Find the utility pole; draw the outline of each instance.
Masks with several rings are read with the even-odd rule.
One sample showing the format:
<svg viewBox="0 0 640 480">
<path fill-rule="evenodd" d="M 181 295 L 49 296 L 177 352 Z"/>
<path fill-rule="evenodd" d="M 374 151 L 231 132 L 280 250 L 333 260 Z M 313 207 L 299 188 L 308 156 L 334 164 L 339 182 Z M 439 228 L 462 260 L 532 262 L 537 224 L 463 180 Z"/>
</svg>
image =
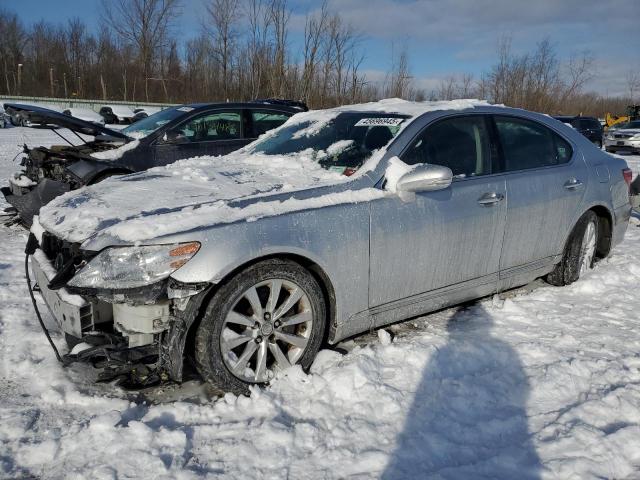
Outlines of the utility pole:
<svg viewBox="0 0 640 480">
<path fill-rule="evenodd" d="M 66 78 L 66 74 L 67 73 L 63 72 L 63 76 L 64 94 L 65 98 L 68 98 L 68 94 Z"/>
<path fill-rule="evenodd" d="M 18 96 L 21 95 L 21 82 L 22 74 L 21 76 L 23 64 L 20 63 L 16 66 L 18 67 L 17 70 L 18 71 L 17 78 L 17 94 Z"/>
<path fill-rule="evenodd" d="M 52 66 L 49 70 L 50 84 L 50 97 L 54 97 L 54 85 L 53 74 L 53 70 Z"/>
</svg>

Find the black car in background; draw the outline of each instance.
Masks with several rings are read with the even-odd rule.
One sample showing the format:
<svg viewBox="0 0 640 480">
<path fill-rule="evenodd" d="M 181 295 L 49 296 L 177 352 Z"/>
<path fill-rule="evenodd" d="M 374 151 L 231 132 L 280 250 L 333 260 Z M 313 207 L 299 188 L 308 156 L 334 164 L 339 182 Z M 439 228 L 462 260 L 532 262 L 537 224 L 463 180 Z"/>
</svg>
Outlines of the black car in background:
<svg viewBox="0 0 640 480">
<path fill-rule="evenodd" d="M 594 117 L 578 116 L 554 116 L 554 118 L 571 126 L 599 147 L 602 148 L 603 142 L 603 136 L 604 132 L 603 127 L 598 119 Z"/>
<path fill-rule="evenodd" d="M 99 182 L 107 177 L 142 171 L 152 167 L 166 165 L 181 159 L 199 156 L 224 155 L 242 147 L 269 130 L 281 125 L 291 116 L 307 109 L 303 103 L 283 100 L 263 100 L 243 103 L 202 103 L 170 107 L 140 120 L 121 130 L 115 130 L 44 108 L 17 104 L 4 104 L 5 108 L 17 112 L 33 125 L 53 125 L 69 129 L 74 134 L 68 139 L 55 130 L 67 144 L 48 147 L 24 147 L 25 156 L 21 160 L 22 170 L 9 179 L 9 186 L 1 189 L 7 201 L 27 226 L 41 206 L 67 191 Z"/>
</svg>

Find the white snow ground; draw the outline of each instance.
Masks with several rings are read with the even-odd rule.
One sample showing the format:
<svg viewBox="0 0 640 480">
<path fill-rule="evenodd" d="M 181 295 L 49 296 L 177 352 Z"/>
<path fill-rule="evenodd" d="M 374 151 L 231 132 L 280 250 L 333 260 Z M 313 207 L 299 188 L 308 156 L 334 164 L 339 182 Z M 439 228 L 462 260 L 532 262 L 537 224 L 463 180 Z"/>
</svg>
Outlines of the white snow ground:
<svg viewBox="0 0 640 480">
<path fill-rule="evenodd" d="M 23 251 L 26 233 L 18 228 L 0 227 L 0 478 L 183 479 L 204 477 L 322 479 L 353 478 L 640 478 L 640 221 L 633 219 L 624 242 L 587 277 L 570 287 L 556 288 L 539 283 L 496 298 L 426 316 L 341 345 L 350 353 L 322 350 L 309 375 L 295 368 L 263 390 L 255 389 L 250 398 L 229 396 L 216 401 L 203 398 L 154 404 L 139 401 L 119 388 L 91 383 L 95 373 L 87 366 L 59 367 L 33 315 L 23 276 Z M 42 130 L 15 128 L 0 131 L 0 186 L 18 166 L 10 162 L 25 137 L 30 145 L 57 143 L 57 136 Z M 640 156 L 626 157 L 636 174 L 640 169 Z M 54 340 L 62 347 L 62 337 L 54 332 Z"/>
</svg>

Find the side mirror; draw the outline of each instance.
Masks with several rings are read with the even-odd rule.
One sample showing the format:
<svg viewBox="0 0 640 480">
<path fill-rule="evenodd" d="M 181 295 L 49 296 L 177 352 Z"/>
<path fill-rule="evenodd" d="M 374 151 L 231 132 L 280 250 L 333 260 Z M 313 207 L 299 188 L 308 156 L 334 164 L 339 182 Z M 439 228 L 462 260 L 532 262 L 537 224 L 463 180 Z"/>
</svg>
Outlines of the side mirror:
<svg viewBox="0 0 640 480">
<path fill-rule="evenodd" d="M 436 165 L 422 165 L 403 175 L 397 182 L 396 189 L 399 192 L 411 192 L 434 191 L 445 189 L 450 186 L 453 179 L 453 174 L 450 168 Z"/>
</svg>

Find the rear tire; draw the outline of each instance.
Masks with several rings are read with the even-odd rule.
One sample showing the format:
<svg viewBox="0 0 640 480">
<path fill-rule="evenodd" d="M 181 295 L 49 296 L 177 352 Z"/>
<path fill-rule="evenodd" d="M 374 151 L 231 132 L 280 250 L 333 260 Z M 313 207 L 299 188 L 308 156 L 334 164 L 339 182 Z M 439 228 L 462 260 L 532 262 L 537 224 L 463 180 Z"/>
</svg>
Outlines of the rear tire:
<svg viewBox="0 0 640 480">
<path fill-rule="evenodd" d="M 195 343 L 195 361 L 197 369 L 204 379 L 220 392 L 231 392 L 237 394 L 248 394 L 250 384 L 267 384 L 276 372 L 294 364 L 300 364 L 305 369 L 311 366 L 323 339 L 326 320 L 326 306 L 320 285 L 307 270 L 293 261 L 277 259 L 263 261 L 249 267 L 236 275 L 217 291 L 210 302 L 196 332 Z"/>
<path fill-rule="evenodd" d="M 593 211 L 589 210 L 579 219 L 570 235 L 565 248 L 561 262 L 555 266 L 554 270 L 546 276 L 546 281 L 552 285 L 559 286 L 569 285 L 579 279 L 587 271 L 593 267 L 595 260 L 598 241 L 598 217 Z"/>
</svg>

